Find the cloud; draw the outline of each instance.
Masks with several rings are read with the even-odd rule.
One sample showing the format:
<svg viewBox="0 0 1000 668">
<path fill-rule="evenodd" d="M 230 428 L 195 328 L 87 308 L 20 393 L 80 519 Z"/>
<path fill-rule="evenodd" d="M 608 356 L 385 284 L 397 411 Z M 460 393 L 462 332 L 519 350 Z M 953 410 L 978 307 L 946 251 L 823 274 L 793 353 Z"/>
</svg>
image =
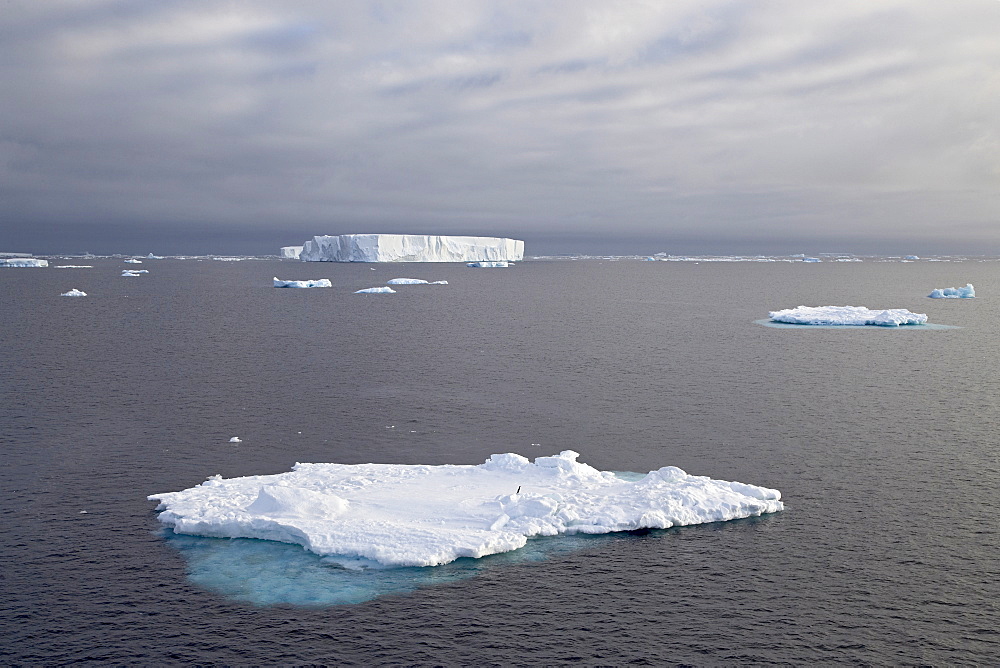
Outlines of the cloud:
<svg viewBox="0 0 1000 668">
<path fill-rule="evenodd" d="M 641 238 L 809 236 L 931 238 L 947 225 L 951 234 L 989 241 L 1000 195 L 1000 41 L 1000 3 L 974 0 L 948 4 L 897 0 L 833 3 L 696 1 L 618 3 L 453 1 L 340 3 L 314 2 L 174 2 L 13 2 L 5 5 L 5 30 L 0 41 L 0 200 L 0 245 L 22 245 L 41 224 L 99 231 L 102 224 L 167 227 L 201 224 L 224 230 L 405 231 L 428 231 L 599 238 L 603 234 Z"/>
</svg>

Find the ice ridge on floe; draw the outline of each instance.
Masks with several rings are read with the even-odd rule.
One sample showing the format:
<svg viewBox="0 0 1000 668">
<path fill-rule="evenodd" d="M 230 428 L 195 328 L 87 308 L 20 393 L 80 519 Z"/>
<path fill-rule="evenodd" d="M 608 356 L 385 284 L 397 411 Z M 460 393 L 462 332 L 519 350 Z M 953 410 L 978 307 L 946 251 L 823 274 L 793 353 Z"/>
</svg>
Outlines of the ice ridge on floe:
<svg viewBox="0 0 1000 668">
<path fill-rule="evenodd" d="M 975 291 L 973 285 L 970 283 L 963 287 L 953 287 L 941 289 L 935 289 L 927 296 L 930 298 L 975 298 Z"/>
<path fill-rule="evenodd" d="M 769 316 L 772 321 L 792 324 L 811 325 L 878 326 L 893 327 L 903 325 L 918 325 L 927 323 L 927 314 L 913 313 L 905 309 L 895 309 L 873 310 L 859 306 L 821 306 L 817 307 L 799 306 L 795 308 L 769 312 Z"/>
<path fill-rule="evenodd" d="M 177 533 L 226 538 L 246 537 L 297 544 L 319 555 L 371 560 L 387 566 L 431 566 L 518 549 L 531 537 L 565 534 L 597 534 L 640 529 L 658 529 L 756 516 L 784 509 L 779 490 L 691 475 L 670 465 L 651 472 L 636 481 L 578 462 L 578 453 L 569 450 L 530 461 L 517 453 L 494 454 L 481 465 L 424 465 L 299 463 L 288 473 L 224 479 L 217 475 L 198 486 L 182 491 L 149 495 L 148 499 L 158 501 L 159 520 Z"/>
<path fill-rule="evenodd" d="M 332 287 L 332 282 L 328 279 L 287 280 L 283 280 L 273 277 L 273 286 L 276 288 L 307 288 Z"/>
</svg>

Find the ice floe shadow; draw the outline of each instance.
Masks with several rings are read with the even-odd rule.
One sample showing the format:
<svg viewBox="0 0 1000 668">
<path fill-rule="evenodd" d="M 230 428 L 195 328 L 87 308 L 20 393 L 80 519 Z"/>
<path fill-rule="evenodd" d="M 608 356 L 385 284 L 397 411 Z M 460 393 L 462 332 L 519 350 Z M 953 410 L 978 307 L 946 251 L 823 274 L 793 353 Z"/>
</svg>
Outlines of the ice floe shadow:
<svg viewBox="0 0 1000 668">
<path fill-rule="evenodd" d="M 420 588 L 462 580 L 499 566 L 536 562 L 580 551 L 628 534 L 579 535 L 532 539 L 521 549 L 476 559 L 462 558 L 448 564 L 430 567 L 380 567 L 372 562 L 361 568 L 345 568 L 342 560 L 321 557 L 305 550 L 301 546 L 257 539 L 221 539 L 177 534 L 165 528 L 163 534 L 168 544 L 179 550 L 187 562 L 188 577 L 194 584 L 229 598 L 261 606 L 285 605 L 311 607 L 322 607 L 363 603 L 385 596 L 408 594 Z M 652 533 L 668 533 L 669 529 Z"/>
<path fill-rule="evenodd" d="M 892 327 L 873 325 L 828 325 L 796 324 L 776 322 L 766 318 L 753 321 L 754 323 L 768 327 L 778 328 L 799 329 L 863 329 L 886 330 L 946 330 L 961 329 L 961 327 L 948 325 L 927 323 L 922 324 L 904 325 Z"/>
</svg>

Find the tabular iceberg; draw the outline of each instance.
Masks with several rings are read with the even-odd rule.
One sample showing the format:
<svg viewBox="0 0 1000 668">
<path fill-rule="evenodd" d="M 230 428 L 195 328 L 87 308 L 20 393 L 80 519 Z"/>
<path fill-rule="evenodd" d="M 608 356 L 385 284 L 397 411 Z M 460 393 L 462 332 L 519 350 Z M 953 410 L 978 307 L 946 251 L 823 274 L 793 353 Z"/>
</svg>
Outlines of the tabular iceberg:
<svg viewBox="0 0 1000 668">
<path fill-rule="evenodd" d="M 48 261 L 43 259 L 33 258 L 8 258 L 4 259 L 0 259 L 0 267 L 16 267 L 20 268 L 33 267 L 48 267 Z"/>
<path fill-rule="evenodd" d="M 893 327 L 903 325 L 918 325 L 927 323 L 927 315 L 915 313 L 902 309 L 871 310 L 865 307 L 849 306 L 827 306 L 815 307 L 799 306 L 794 309 L 786 309 L 768 313 L 771 320 L 784 323 L 807 325 L 880 326 Z"/>
<path fill-rule="evenodd" d="M 927 296 L 930 298 L 975 298 L 975 293 L 973 285 L 970 283 L 964 287 L 956 288 L 954 287 L 942 289 L 935 289 Z"/>
<path fill-rule="evenodd" d="M 291 280 L 283 280 L 273 277 L 273 286 L 276 288 L 305 288 L 332 287 L 332 282 L 328 279 Z"/>
<path fill-rule="evenodd" d="M 355 291 L 355 294 L 394 294 L 397 292 L 390 287 L 386 286 L 378 287 L 367 288 Z"/>
<path fill-rule="evenodd" d="M 279 251 L 279 257 L 286 259 L 298 259 L 303 249 L 303 246 L 288 246 L 284 247 L 281 247 Z"/>
<path fill-rule="evenodd" d="M 367 262 L 459 262 L 482 261 L 518 261 L 523 258 L 524 241 L 505 238 L 487 237 L 421 235 L 381 234 L 348 234 L 336 236 L 316 236 L 305 243 L 299 257 L 304 261 Z"/>
<path fill-rule="evenodd" d="M 227 538 L 247 537 L 298 544 L 316 554 L 373 561 L 386 566 L 430 566 L 448 563 L 462 557 L 480 557 L 523 547 L 529 537 L 565 534 L 597 534 L 640 529 L 658 529 L 755 516 L 783 510 L 779 490 L 691 475 L 668 465 L 633 481 L 578 462 L 578 453 L 567 450 L 555 456 L 539 457 L 533 462 L 515 453 L 495 454 L 482 465 L 296 464 L 289 473 L 223 479 L 216 475 L 200 485 L 183 491 L 150 495 L 147 499 L 159 501 L 159 520 L 178 533 Z"/>
</svg>

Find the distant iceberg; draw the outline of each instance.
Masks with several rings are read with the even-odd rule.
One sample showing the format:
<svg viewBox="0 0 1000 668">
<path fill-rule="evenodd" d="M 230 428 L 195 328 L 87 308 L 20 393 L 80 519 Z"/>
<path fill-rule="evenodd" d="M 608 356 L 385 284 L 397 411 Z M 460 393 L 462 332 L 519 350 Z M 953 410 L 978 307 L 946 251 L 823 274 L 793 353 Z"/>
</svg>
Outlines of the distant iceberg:
<svg viewBox="0 0 1000 668">
<path fill-rule="evenodd" d="M 825 306 L 815 307 L 799 306 L 795 308 L 770 312 L 769 316 L 772 321 L 791 324 L 808 325 L 880 326 L 893 327 L 904 325 L 918 325 L 927 323 L 927 315 L 915 313 L 902 309 L 871 310 L 865 307 L 853 306 Z"/>
<path fill-rule="evenodd" d="M 279 256 L 283 259 L 299 259 L 301 253 L 303 249 L 303 246 L 287 246 L 285 247 L 281 247 L 279 251 Z"/>
<path fill-rule="evenodd" d="M 362 289 L 354 292 L 356 294 L 394 294 L 397 292 L 390 287 L 384 286 L 382 287 L 375 287 Z"/>
<path fill-rule="evenodd" d="M 935 289 L 927 296 L 930 298 L 972 298 L 976 297 L 973 285 L 970 283 L 964 287 L 956 288 L 954 287 L 942 289 Z"/>
<path fill-rule="evenodd" d="M 226 538 L 253 538 L 297 544 L 314 553 L 357 565 L 359 559 L 387 566 L 435 566 L 464 557 L 476 558 L 522 548 L 530 537 L 566 534 L 596 534 L 645 529 L 659 529 L 757 516 L 782 510 L 781 493 L 773 489 L 691 475 L 672 465 L 629 479 L 576 461 L 578 453 L 568 450 L 554 456 L 538 457 L 533 462 L 515 453 L 495 454 L 481 465 L 296 464 L 290 473 L 224 479 L 217 475 L 196 487 L 177 492 L 153 494 L 147 499 L 159 501 L 159 520 L 177 533 Z"/>
<path fill-rule="evenodd" d="M 424 284 L 428 284 L 428 280 L 409 278 L 395 278 L 387 281 L 387 284 L 392 285 L 403 285 Z"/>
<path fill-rule="evenodd" d="M 48 267 L 48 261 L 44 259 L 32 258 L 24 258 L 16 257 L 14 258 L 6 258 L 0 259 L 0 267 L 24 268 L 41 267 Z"/>
<path fill-rule="evenodd" d="M 817 263 L 821 262 L 821 258 L 809 257 L 804 257 L 803 259 L 802 257 L 802 262 L 811 263 Z"/>
<path fill-rule="evenodd" d="M 140 264 L 142 264 L 142 261 L 138 259 L 133 258 L 129 258 L 124 260 L 125 263 Z"/>
<path fill-rule="evenodd" d="M 336 236 L 316 236 L 304 244 L 299 258 L 304 261 L 365 262 L 460 262 L 483 261 L 514 261 L 522 259 L 524 244 L 522 240 L 489 237 L 382 234 L 349 234 Z"/>
<path fill-rule="evenodd" d="M 61 294 L 60 296 L 67 297 L 86 297 L 88 294 L 75 288 L 74 288 L 69 291 Z"/>
<path fill-rule="evenodd" d="M 276 288 L 307 288 L 332 287 L 332 282 L 328 279 L 294 280 L 283 280 L 273 277 L 273 286 Z"/>
</svg>

